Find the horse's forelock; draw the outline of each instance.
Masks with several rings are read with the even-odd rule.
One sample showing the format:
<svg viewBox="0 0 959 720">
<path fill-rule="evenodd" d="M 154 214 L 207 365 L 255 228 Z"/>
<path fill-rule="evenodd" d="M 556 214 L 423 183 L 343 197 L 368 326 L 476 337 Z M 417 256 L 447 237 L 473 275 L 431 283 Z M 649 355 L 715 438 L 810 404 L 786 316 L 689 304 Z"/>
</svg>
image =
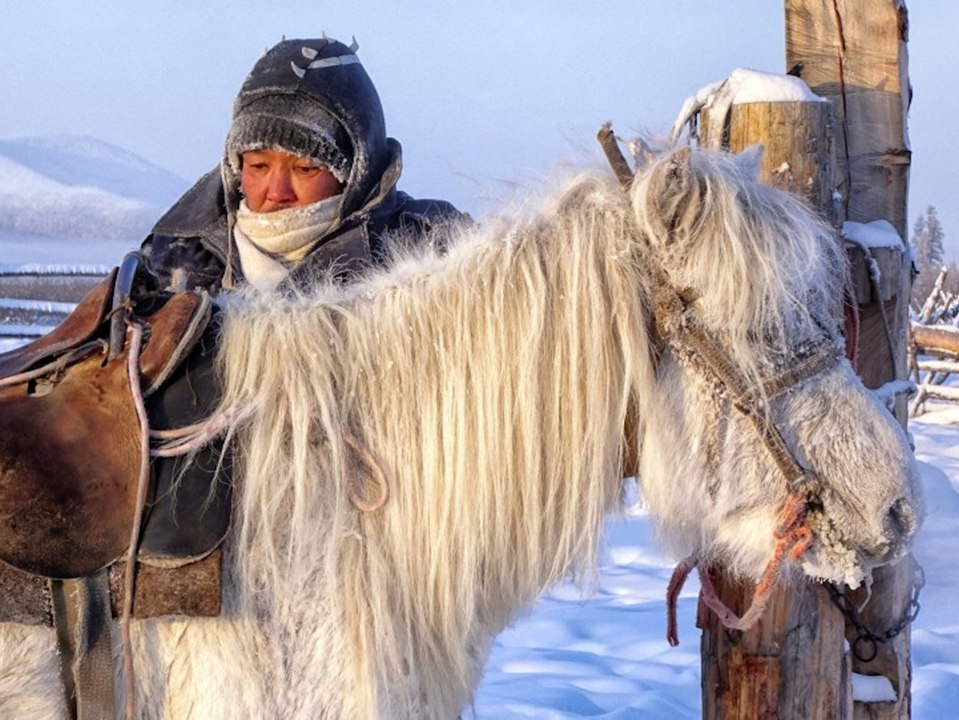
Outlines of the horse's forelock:
<svg viewBox="0 0 959 720">
<path fill-rule="evenodd" d="M 673 155 L 659 159 L 636 180 L 633 193 L 638 222 L 674 286 L 698 297 L 703 319 L 726 337 L 734 353 L 746 364 L 755 354 L 755 340 L 782 348 L 797 337 L 811 335 L 816 321 L 830 313 L 821 306 L 840 297 L 845 259 L 830 230 L 799 200 L 788 193 L 764 186 L 747 177 L 731 157 L 719 153 L 683 151 L 678 161 Z M 666 203 L 660 196 L 664 191 L 671 199 Z"/>
</svg>

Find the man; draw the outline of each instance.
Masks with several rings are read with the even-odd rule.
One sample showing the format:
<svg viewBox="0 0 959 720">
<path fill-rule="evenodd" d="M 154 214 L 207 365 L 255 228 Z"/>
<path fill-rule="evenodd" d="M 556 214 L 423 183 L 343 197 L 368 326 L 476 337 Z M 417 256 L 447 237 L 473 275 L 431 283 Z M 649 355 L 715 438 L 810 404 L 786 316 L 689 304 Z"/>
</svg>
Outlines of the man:
<svg viewBox="0 0 959 720">
<path fill-rule="evenodd" d="M 234 102 L 232 121 L 221 166 L 201 178 L 157 223 L 141 247 L 146 262 L 168 290 L 184 290 L 200 287 L 213 291 L 245 282 L 267 292 L 288 283 L 302 286 L 321 274 L 345 279 L 386 258 L 389 233 L 402 233 L 422 240 L 438 224 L 467 218 L 446 201 L 416 200 L 395 188 L 401 172 L 401 144 L 387 136 L 378 94 L 355 53 L 357 48 L 326 38 L 307 40 L 285 40 L 272 48 L 255 64 Z"/>
</svg>

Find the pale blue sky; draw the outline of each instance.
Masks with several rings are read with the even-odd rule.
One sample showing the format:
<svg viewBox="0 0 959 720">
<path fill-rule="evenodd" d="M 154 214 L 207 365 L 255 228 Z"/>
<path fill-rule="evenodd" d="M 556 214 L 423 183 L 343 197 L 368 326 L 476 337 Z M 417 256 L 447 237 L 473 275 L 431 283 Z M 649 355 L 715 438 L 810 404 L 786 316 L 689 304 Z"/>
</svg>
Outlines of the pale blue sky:
<svg viewBox="0 0 959 720">
<path fill-rule="evenodd" d="M 592 3 L 581 0 L 491 0 L 457 3 L 450 0 L 256 3 L 242 0 L 196 2 L 105 0 L 84 4 L 61 0 L 42 3 L 6 2 L 0 12 L 0 138 L 60 133 L 87 134 L 130 150 L 190 180 L 217 163 L 229 120 L 230 104 L 244 76 L 263 49 L 286 37 L 357 36 L 363 61 L 381 93 L 390 133 L 404 143 L 405 169 L 401 187 L 416 195 L 448 198 L 475 214 L 489 206 L 485 199 L 506 194 L 511 183 L 546 176 L 555 162 L 596 152 L 593 138 L 602 121 L 611 120 L 620 134 L 665 133 L 687 96 L 740 66 L 774 73 L 784 71 L 784 4 L 776 0 L 610 0 Z M 916 93 L 909 121 L 913 156 L 910 222 L 929 204 L 936 205 L 947 235 L 947 254 L 959 259 L 959 208 L 955 208 L 957 161 L 955 145 L 956 83 L 943 58 L 959 30 L 959 5 L 950 0 L 917 0 L 910 4 L 910 76 Z"/>
</svg>

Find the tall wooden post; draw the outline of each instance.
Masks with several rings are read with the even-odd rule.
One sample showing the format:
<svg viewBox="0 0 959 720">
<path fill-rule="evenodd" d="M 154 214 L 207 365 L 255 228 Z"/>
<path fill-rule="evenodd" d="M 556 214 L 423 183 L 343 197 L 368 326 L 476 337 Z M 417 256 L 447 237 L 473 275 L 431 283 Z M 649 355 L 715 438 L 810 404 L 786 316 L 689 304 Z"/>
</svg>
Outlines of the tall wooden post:
<svg viewBox="0 0 959 720">
<path fill-rule="evenodd" d="M 909 89 L 906 71 L 906 9 L 900 0 L 786 0 L 787 71 L 802 78 L 818 96 L 831 100 L 832 123 L 823 123 L 824 104 L 760 103 L 733 106 L 725 123 L 701 121 L 701 144 L 737 151 L 756 141 L 766 146 L 761 180 L 801 194 L 838 228 L 845 220 L 866 223 L 881 219 L 890 222 L 903 240 L 903 248 L 849 249 L 861 319 L 859 350 L 861 378 L 871 389 L 906 376 L 905 328 L 911 275 L 906 243 L 906 186 L 910 157 L 905 136 Z M 909 628 L 888 642 L 877 645 L 874 659 L 866 660 L 844 650 L 844 633 L 854 648 L 858 635 L 819 585 L 805 582 L 778 592 L 761 622 L 747 633 L 726 631 L 713 618 L 703 617 L 703 716 L 710 719 L 795 718 L 908 718 L 910 713 Z M 912 591 L 913 563 L 909 560 L 874 573 L 873 596 L 861 614 L 860 621 L 878 634 L 900 625 Z M 852 673 L 886 676 L 896 699 L 866 703 L 854 700 Z M 741 612 L 753 588 L 716 573 L 717 592 L 732 609 Z M 897 397 L 894 411 L 905 426 L 906 397 Z M 883 269 L 879 284 L 869 280 L 869 262 Z M 866 598 L 851 593 L 857 606 Z M 721 138 L 708 135 L 721 127 Z"/>
<path fill-rule="evenodd" d="M 789 586 L 775 589 L 767 610 L 754 627 L 745 632 L 726 630 L 712 613 L 700 617 L 703 697 L 703 717 L 710 720 L 849 720 L 852 716 L 850 680 L 844 646 L 844 618 L 821 584 L 800 579 Z M 700 145 L 737 152 L 759 142 L 764 146 L 758 180 L 798 194 L 828 218 L 833 215 L 830 104 L 825 102 L 768 102 L 733 104 L 724 123 L 707 116 L 700 123 Z M 719 596 L 734 611 L 741 615 L 752 596 L 754 587 L 717 571 L 712 578 Z M 719 138 L 709 135 L 722 126 Z"/>
<path fill-rule="evenodd" d="M 885 219 L 896 229 L 903 241 L 903 249 L 873 249 L 874 260 L 884 269 L 879 286 L 868 283 L 863 250 L 854 249 L 851 253 L 856 278 L 861 320 L 859 373 L 867 387 L 875 388 L 887 382 L 907 377 L 906 335 L 911 269 L 907 248 L 907 194 L 910 157 L 907 136 L 907 114 L 910 94 L 907 53 L 908 21 L 905 0 L 786 0 L 786 65 L 818 95 L 831 99 L 836 113 L 836 170 L 834 181 L 847 220 L 865 223 Z M 878 644 L 876 657 L 869 662 L 853 657 L 853 671 L 866 675 L 882 675 L 888 678 L 897 697 L 891 702 L 855 702 L 855 718 L 909 718 L 911 705 L 910 688 L 909 627 L 887 643 Z M 875 571 L 871 599 L 862 612 L 862 621 L 879 634 L 899 624 L 912 591 L 913 561 L 909 558 L 895 567 Z M 898 396 L 894 412 L 905 428 L 907 418 L 907 397 Z M 854 626 L 846 628 L 851 643 L 857 638 Z"/>
</svg>

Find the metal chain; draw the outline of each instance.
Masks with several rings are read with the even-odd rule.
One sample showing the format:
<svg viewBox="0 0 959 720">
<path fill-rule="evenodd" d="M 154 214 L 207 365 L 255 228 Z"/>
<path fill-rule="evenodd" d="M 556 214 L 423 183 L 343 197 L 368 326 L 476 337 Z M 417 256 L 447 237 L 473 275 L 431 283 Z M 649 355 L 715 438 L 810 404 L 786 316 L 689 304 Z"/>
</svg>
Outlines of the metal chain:
<svg viewBox="0 0 959 720">
<path fill-rule="evenodd" d="M 917 617 L 920 610 L 919 595 L 926 582 L 924 570 L 920 564 L 913 559 L 913 579 L 912 590 L 898 621 L 883 633 L 877 633 L 866 626 L 853 602 L 833 583 L 826 583 L 826 588 L 832 601 L 843 614 L 848 622 L 855 628 L 857 636 L 852 645 L 852 652 L 858 660 L 865 663 L 872 661 L 878 653 L 878 645 L 894 638 L 903 632 Z"/>
</svg>

